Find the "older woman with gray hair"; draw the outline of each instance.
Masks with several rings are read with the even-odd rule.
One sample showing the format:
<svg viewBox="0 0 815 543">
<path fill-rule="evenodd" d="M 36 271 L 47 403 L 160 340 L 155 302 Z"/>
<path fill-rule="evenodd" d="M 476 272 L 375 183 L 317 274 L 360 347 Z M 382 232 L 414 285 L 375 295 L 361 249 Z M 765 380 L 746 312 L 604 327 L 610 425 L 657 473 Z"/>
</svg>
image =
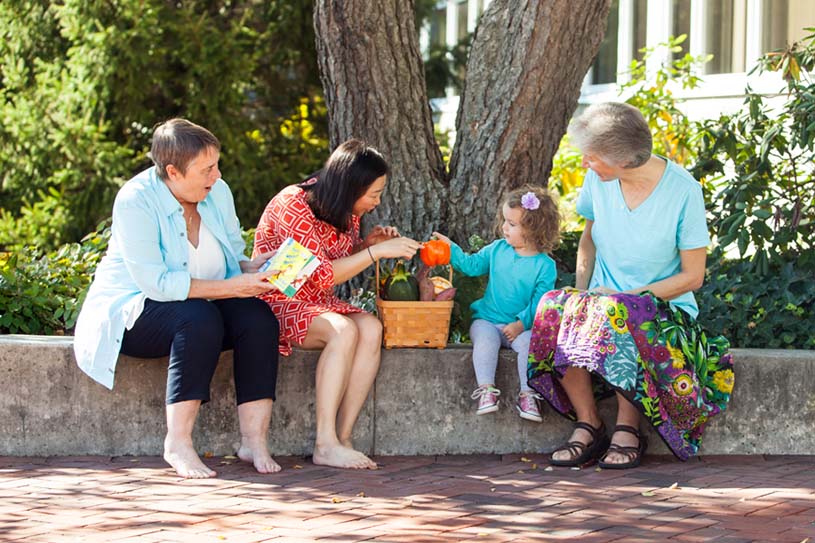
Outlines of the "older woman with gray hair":
<svg viewBox="0 0 815 543">
<path fill-rule="evenodd" d="M 644 417 L 679 459 L 685 460 L 697 452 L 705 424 L 728 405 L 734 382 L 729 344 L 724 337 L 708 338 L 695 320 L 699 310 L 692 292 L 702 285 L 705 273 L 706 248 L 709 243 L 702 187 L 685 169 L 666 158 L 652 154 L 652 140 L 648 124 L 638 109 L 620 102 L 590 106 L 570 127 L 570 138 L 583 153 L 583 166 L 588 169 L 576 209 L 587 221 L 578 247 L 575 288 L 551 291 L 542 297 L 533 327 L 528 374 L 529 382 L 558 412 L 577 422 L 570 440 L 552 453 L 552 465 L 577 466 L 597 461 L 602 468 L 620 469 L 638 466 L 647 445 L 638 425 Z M 595 401 L 614 394 L 618 399 L 616 425 L 609 439 Z"/>
</svg>

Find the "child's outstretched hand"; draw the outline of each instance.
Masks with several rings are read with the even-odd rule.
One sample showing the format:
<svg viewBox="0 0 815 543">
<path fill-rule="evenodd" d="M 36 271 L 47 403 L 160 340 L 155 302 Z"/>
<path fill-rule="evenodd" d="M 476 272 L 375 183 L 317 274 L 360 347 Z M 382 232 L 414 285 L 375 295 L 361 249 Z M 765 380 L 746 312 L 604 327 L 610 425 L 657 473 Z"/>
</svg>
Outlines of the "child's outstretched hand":
<svg viewBox="0 0 815 543">
<path fill-rule="evenodd" d="M 449 245 L 451 245 L 452 241 L 446 236 L 438 232 L 433 231 L 432 236 L 444 242 Z"/>
</svg>

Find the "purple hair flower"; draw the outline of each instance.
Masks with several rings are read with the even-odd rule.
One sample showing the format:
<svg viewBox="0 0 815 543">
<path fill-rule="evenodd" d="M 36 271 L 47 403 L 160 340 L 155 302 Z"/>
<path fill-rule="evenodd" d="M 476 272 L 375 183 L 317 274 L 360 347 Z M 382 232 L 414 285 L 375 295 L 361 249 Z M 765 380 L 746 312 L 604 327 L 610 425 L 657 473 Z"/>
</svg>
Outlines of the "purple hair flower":
<svg viewBox="0 0 815 543">
<path fill-rule="evenodd" d="M 535 194 L 531 190 L 521 197 L 521 205 L 524 209 L 529 210 L 534 210 L 538 209 L 540 205 L 540 201 Z"/>
</svg>

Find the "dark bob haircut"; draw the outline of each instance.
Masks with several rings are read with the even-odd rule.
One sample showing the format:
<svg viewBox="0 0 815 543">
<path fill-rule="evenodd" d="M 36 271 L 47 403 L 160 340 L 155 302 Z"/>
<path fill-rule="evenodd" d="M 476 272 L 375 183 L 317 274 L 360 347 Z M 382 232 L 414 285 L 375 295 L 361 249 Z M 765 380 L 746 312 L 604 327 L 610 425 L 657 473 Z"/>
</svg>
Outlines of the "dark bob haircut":
<svg viewBox="0 0 815 543">
<path fill-rule="evenodd" d="M 342 232 L 349 232 L 352 223 L 351 219 L 353 207 L 356 201 L 363 196 L 375 180 L 389 173 L 388 164 L 377 150 L 358 139 L 350 139 L 335 149 L 325 164 L 324 168 L 312 176 L 318 179 L 313 183 L 304 182 L 300 186 L 307 191 L 306 200 L 317 218 L 330 224 Z"/>
</svg>

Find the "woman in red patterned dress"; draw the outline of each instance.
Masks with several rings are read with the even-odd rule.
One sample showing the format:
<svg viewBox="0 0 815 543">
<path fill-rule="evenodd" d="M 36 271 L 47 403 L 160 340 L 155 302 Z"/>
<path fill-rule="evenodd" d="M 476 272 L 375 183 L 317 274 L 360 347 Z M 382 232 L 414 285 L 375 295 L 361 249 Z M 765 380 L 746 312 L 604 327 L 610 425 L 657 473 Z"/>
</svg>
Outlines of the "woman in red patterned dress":
<svg viewBox="0 0 815 543">
<path fill-rule="evenodd" d="M 345 468 L 375 468 L 376 464 L 364 454 L 354 449 L 351 439 L 353 428 L 379 369 L 382 327 L 376 317 L 339 299 L 334 292 L 334 286 L 343 283 L 375 263 L 378 258 L 411 258 L 421 246 L 419 242 L 399 235 L 395 228 L 376 226 L 364 240 L 360 236 L 360 217 L 378 206 L 385 186 L 388 167 L 383 157 L 374 149 L 353 138 L 339 146 L 316 176 L 300 184 L 286 187 L 269 202 L 255 232 L 254 254 L 261 254 L 276 249 L 290 236 L 320 258 L 321 264 L 291 299 L 276 290 L 260 297 L 268 303 L 280 322 L 280 353 L 290 355 L 292 343 L 304 349 L 322 349 L 316 372 L 316 418 L 317 430 L 313 456 L 313 463 Z"/>
</svg>

